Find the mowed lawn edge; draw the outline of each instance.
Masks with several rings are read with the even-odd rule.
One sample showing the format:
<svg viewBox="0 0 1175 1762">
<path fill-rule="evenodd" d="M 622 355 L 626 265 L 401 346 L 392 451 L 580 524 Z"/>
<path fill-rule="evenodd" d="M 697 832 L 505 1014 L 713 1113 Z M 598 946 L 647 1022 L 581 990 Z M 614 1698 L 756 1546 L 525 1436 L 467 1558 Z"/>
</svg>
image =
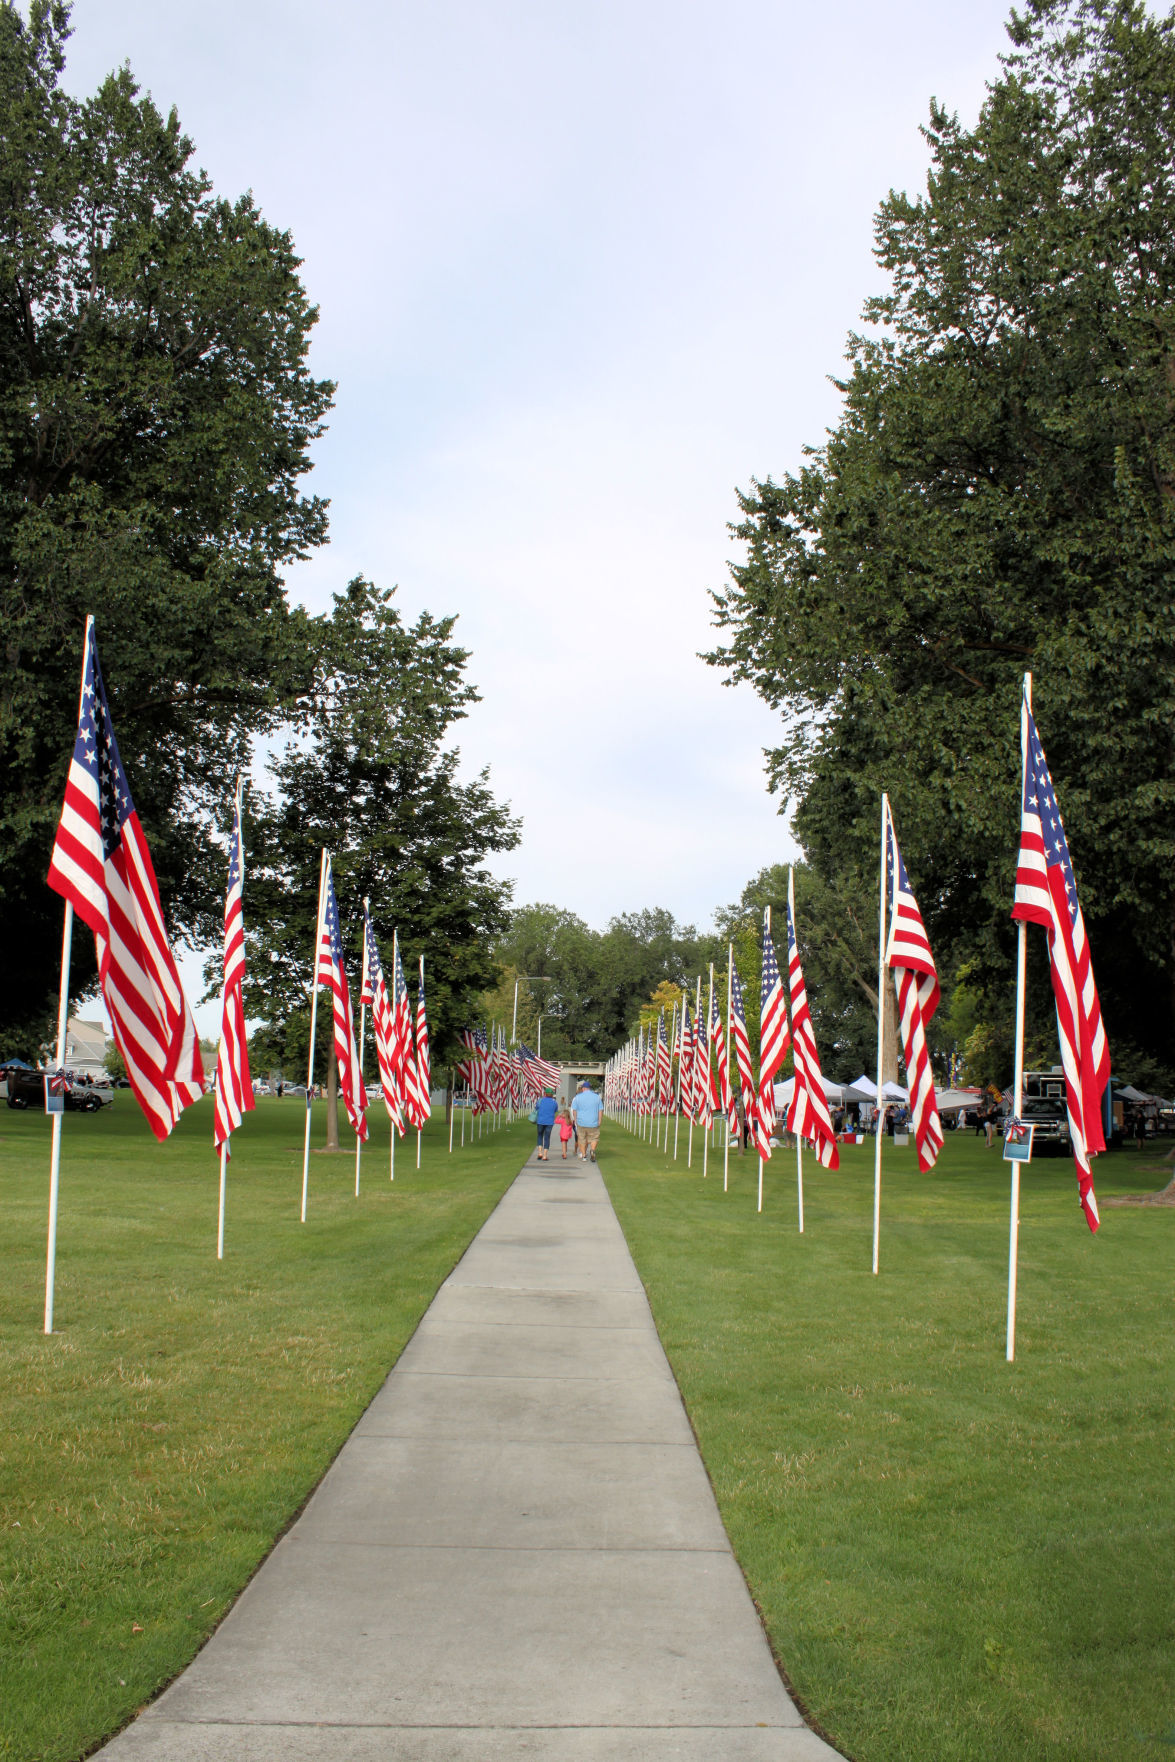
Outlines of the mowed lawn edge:
<svg viewBox="0 0 1175 1762">
<path fill-rule="evenodd" d="M 64 1120 L 54 1336 L 42 1334 L 50 1134 L 46 1118 L 0 1108 L 0 1412 L 0 1757 L 5 1762 L 75 1762 L 121 1728 L 189 1662 L 309 1497 L 400 1355 L 435 1293 L 523 1165 L 534 1131 L 522 1122 L 448 1149 L 443 1117 L 426 1127 L 418 1173 L 413 1133 L 397 1144 L 395 1183 L 390 1181 L 387 1116 L 374 1108 L 357 1201 L 353 1138 L 339 1154 L 312 1153 L 307 1224 L 299 1223 L 304 1105 L 262 1097 L 236 1137 L 229 1167 L 225 1261 L 215 1260 L 218 1165 L 211 1148 L 211 1102 L 188 1109 L 168 1143 L 156 1145 L 128 1094 L 101 1115 Z M 325 1140 L 321 1104 L 314 1105 L 313 1144 Z"/>
<path fill-rule="evenodd" d="M 885 1149 L 879 1276 L 872 1276 L 872 1146 L 844 1147 L 841 1172 L 829 1175 L 805 1156 L 805 1235 L 798 1235 L 795 1150 L 777 1152 L 767 1169 L 764 1213 L 756 1214 L 757 1160 L 731 1157 L 731 1191 L 723 1193 L 722 1152 L 687 1171 L 684 1131 L 677 1161 L 609 1124 L 599 1161 L 700 1445 L 727 1530 L 790 1686 L 810 1719 L 854 1762 L 1088 1762 L 1169 1754 L 1175 1735 L 1171 1663 L 1175 1624 L 1170 1274 L 1175 1210 L 1106 1207 L 1095 1239 L 1080 1216 L 1071 1161 L 1041 1160 L 1024 1173 L 1016 1363 L 1005 1363 L 1009 1171 L 978 1139 L 950 1135 L 936 1174 L 919 1177 L 911 1151 Z M 1170 1170 L 1127 1150 L 1097 1161 L 1100 1198 L 1164 1187 Z"/>
</svg>

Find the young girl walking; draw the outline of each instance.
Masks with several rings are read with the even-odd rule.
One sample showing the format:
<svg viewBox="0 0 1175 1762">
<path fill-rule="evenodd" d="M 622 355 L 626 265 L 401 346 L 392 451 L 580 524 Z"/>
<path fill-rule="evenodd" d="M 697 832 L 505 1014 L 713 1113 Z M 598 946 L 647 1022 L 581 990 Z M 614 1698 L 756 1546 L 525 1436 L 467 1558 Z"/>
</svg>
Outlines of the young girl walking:
<svg viewBox="0 0 1175 1762">
<path fill-rule="evenodd" d="M 562 1150 L 562 1159 L 567 1160 L 568 1144 L 572 1136 L 573 1130 L 572 1124 L 565 1110 L 560 1107 L 556 1122 L 558 1126 Z"/>
</svg>

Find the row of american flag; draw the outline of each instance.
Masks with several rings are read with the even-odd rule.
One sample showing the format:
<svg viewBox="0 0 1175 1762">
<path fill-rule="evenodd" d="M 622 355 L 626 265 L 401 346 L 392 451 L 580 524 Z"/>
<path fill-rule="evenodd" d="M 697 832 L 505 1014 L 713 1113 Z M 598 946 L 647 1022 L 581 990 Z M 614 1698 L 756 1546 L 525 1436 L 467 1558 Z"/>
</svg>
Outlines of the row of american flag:
<svg viewBox="0 0 1175 1762">
<path fill-rule="evenodd" d="M 99 985 L 133 1093 L 156 1139 L 167 1138 L 187 1105 L 204 1095 L 205 1075 L 198 1037 L 164 922 L 155 872 L 120 756 L 98 655 L 93 618 L 86 623 L 77 731 L 48 876 L 49 885 L 66 899 L 56 1063 L 63 1065 L 72 923 L 75 913 L 94 933 Z M 430 1057 L 422 956 L 414 1020 L 396 935 L 389 988 L 365 901 L 360 1039 L 367 1008 L 371 1011 L 381 1089 L 394 1137 L 413 1125 L 419 1133 L 430 1113 Z M 213 1142 L 222 1159 L 218 1255 L 223 1253 L 225 1163 L 231 1136 L 254 1105 L 244 1010 L 245 946 L 243 910 L 244 855 L 239 784 L 230 843 L 224 922 L 222 1026 L 215 1084 Z M 359 1143 L 367 1139 L 367 1101 L 346 973 L 330 857 L 322 856 L 312 1016 L 320 984 L 331 997 L 333 1039 L 343 1103 Z M 61 1116 L 54 1115 L 45 1327 L 51 1333 Z M 313 1025 L 307 1089 L 307 1143 L 314 1054 Z"/>
<path fill-rule="evenodd" d="M 484 1025 L 462 1031 L 461 1040 L 465 1056 L 455 1067 L 456 1080 L 470 1093 L 473 1115 L 517 1113 L 547 1090 L 557 1088 L 561 1073 L 558 1064 L 542 1059 L 523 1042 L 508 1046 L 504 1027 L 492 1023 L 488 1031 Z"/>
<path fill-rule="evenodd" d="M 693 1016 L 687 994 L 673 1011 L 668 1030 L 663 1008 L 655 1025 L 645 1028 L 609 1061 L 605 1075 L 605 1101 L 611 1110 L 640 1117 L 676 1114 L 691 1126 L 689 1158 L 692 1162 L 692 1129 L 696 1124 L 707 1135 L 714 1121 L 726 1122 L 726 1153 L 732 1141 L 740 1141 L 744 1119 L 763 1168 L 774 1148 L 777 1124 L 774 1082 L 791 1046 L 796 1077 L 785 1121 L 787 1130 L 810 1145 L 821 1165 L 833 1171 L 840 1166 L 836 1140 L 825 1092 L 797 941 L 793 878 L 790 872 L 787 908 L 788 976 L 787 998 L 774 947 L 769 907 L 762 921 L 758 1077 L 754 1070 L 741 979 L 729 945 L 725 1021 L 711 966 L 705 1003 L 699 975 Z"/>
<path fill-rule="evenodd" d="M 204 1093 L 204 1070 L 196 1031 L 164 924 L 153 866 L 120 758 L 90 620 L 87 624 L 79 725 L 48 880 L 95 934 L 100 987 L 133 1092 L 157 1139 L 166 1139 L 186 1106 Z M 397 937 L 394 942 L 391 987 L 386 981 L 374 930 L 365 901 L 361 1006 L 371 1011 L 383 1099 L 396 1132 L 422 1127 L 430 1112 L 430 1068 L 422 956 L 414 1022 Z M 244 855 L 239 786 L 230 843 L 224 922 L 224 985 L 213 1132 L 215 1149 L 222 1148 L 253 1105 L 243 1001 L 245 954 L 243 911 Z M 341 1095 L 356 1136 L 365 1140 L 367 1099 L 356 1041 L 330 857 L 322 853 L 315 984 L 330 994 Z"/>
<path fill-rule="evenodd" d="M 787 922 L 790 1023 L 767 910 L 762 925 L 758 1077 L 754 1073 L 739 974 L 730 949 L 725 1023 L 711 972 L 706 1006 L 699 977 L 693 1017 L 687 995 L 667 1030 L 665 1012 L 614 1055 L 606 1068 L 605 1093 L 610 1111 L 641 1117 L 674 1113 L 707 1130 L 715 1119 L 727 1121 L 727 1144 L 741 1132 L 740 1112 L 747 1122 L 760 1159 L 760 1185 L 776 1127 L 775 1080 L 791 1043 L 796 1076 L 785 1129 L 811 1148 L 824 1168 L 836 1169 L 838 1158 L 799 954 L 792 880 L 789 874 Z M 1046 929 L 1079 1201 L 1091 1231 L 1100 1227 L 1090 1158 L 1105 1147 L 1101 1107 L 1110 1072 L 1109 1053 L 1067 841 L 1031 704 L 1029 678 L 1022 697 L 1022 776 L 1021 827 L 1012 918 Z M 927 1173 L 937 1161 L 943 1142 L 926 1032 L 939 1003 L 940 987 L 929 940 L 898 844 L 889 798 L 882 797 L 882 878 L 879 946 L 879 994 L 888 971 L 896 992 L 898 1038 L 905 1067 L 918 1168 Z M 1018 1037 L 1014 1111 L 1021 1112 L 1023 997 L 1018 1000 Z M 882 1086 L 882 1014 L 879 1010 L 878 1093 Z"/>
</svg>

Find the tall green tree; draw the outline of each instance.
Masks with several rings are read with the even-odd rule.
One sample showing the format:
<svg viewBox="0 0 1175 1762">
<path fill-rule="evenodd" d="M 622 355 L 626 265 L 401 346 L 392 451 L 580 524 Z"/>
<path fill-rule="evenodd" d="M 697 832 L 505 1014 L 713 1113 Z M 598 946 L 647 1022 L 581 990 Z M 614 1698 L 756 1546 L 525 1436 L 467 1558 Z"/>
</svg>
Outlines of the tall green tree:
<svg viewBox="0 0 1175 1762">
<path fill-rule="evenodd" d="M 26 23 L 11 0 L 0 0 L 0 776 L 0 910 L 5 926 L 5 984 L 0 990 L 0 1028 L 43 1020 L 56 987 L 62 905 L 44 881 L 76 726 L 84 616 L 93 611 L 115 724 L 171 926 L 199 941 L 215 936 L 222 878 L 209 824 L 224 820 L 237 768 L 247 762 L 251 740 L 286 718 L 311 677 L 307 621 L 287 606 L 281 572 L 325 539 L 326 506 L 299 488 L 334 388 L 308 373 L 306 352 L 316 313 L 306 298 L 291 237 L 265 221 L 247 195 L 233 202 L 215 196 L 173 111 L 165 118 L 122 68 L 82 102 L 61 89 L 70 8 L 59 0 L 32 0 Z M 74 992 L 93 982 L 91 939 L 77 937 Z"/>
<path fill-rule="evenodd" d="M 1009 1012 L 1010 908 L 1019 818 L 1019 697 L 1022 673 L 1034 672 L 1036 712 L 1069 833 L 1115 1064 L 1175 1070 L 1175 107 L 1175 22 L 1132 0 L 1034 0 L 1009 20 L 1010 45 L 973 129 L 934 102 L 925 132 L 931 163 L 925 196 L 889 195 L 876 218 L 876 254 L 891 291 L 866 305 L 867 332 L 851 337 L 841 422 L 798 472 L 753 484 L 734 530 L 748 548 L 715 608 L 727 644 L 709 658 L 752 684 L 783 715 L 786 736 L 773 757 L 775 785 L 796 804 L 795 829 L 824 877 L 853 866 L 869 874 L 880 790 L 890 790 L 903 849 L 941 966 L 962 964 L 992 1011 Z"/>
<path fill-rule="evenodd" d="M 517 824 L 491 794 L 487 772 L 462 782 L 459 752 L 448 736 L 479 695 L 464 675 L 468 653 L 451 641 L 455 620 L 421 613 L 413 625 L 404 624 L 390 593 L 357 577 L 335 600 L 332 614 L 312 623 L 317 665 L 305 724 L 270 766 L 278 795 L 250 801 L 245 917 L 249 957 L 245 1013 L 266 1025 L 265 1046 L 281 1045 L 286 1075 L 307 1057 L 321 850 L 330 851 L 355 1007 L 362 942 L 362 902 L 367 897 L 386 976 L 391 983 L 393 933 L 398 930 L 406 977 L 414 989 L 421 955 L 425 961 L 427 1007 L 434 1064 L 448 1063 L 474 1000 L 498 974 L 493 942 L 508 921 L 509 884 L 496 879 L 485 866 L 488 857 L 518 844 Z M 328 1009 L 320 1012 L 315 1068 L 334 1088 Z"/>
</svg>

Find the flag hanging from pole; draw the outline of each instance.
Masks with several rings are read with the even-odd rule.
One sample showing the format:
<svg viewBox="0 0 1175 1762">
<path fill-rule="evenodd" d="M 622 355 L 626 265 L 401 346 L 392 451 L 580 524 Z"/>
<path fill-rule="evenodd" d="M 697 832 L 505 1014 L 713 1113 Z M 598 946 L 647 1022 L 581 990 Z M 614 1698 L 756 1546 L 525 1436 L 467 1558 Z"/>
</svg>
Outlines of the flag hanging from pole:
<svg viewBox="0 0 1175 1762">
<path fill-rule="evenodd" d="M 769 926 L 769 908 L 764 910 L 762 956 L 760 1037 L 760 1072 L 755 1114 L 755 1137 L 758 1154 L 763 1161 L 771 1156 L 770 1138 L 776 1122 L 774 1099 L 774 1078 L 786 1055 L 790 1040 L 783 988 Z"/>
<path fill-rule="evenodd" d="M 886 858 L 888 930 L 885 964 L 892 972 L 898 1001 L 898 1029 L 903 1051 L 919 1170 L 927 1173 L 934 1165 L 944 1142 L 926 1039 L 926 1029 L 939 1003 L 940 991 L 935 966 L 921 915 L 898 847 L 891 809 L 886 801 Z M 878 1096 L 878 1109 L 884 1106 L 883 1097 Z"/>
<path fill-rule="evenodd" d="M 245 968 L 245 948 L 243 928 L 243 885 L 244 861 L 241 822 L 240 785 L 238 781 L 224 914 L 222 1026 L 218 1057 L 214 1117 L 214 1148 L 218 1151 L 240 1125 L 245 1112 L 255 1108 L 249 1065 L 242 991 Z"/>
<path fill-rule="evenodd" d="M 661 1114 L 669 1114 L 672 1110 L 672 1066 L 671 1051 L 667 1035 L 664 1008 L 662 1006 L 659 1019 L 657 1051 L 658 1084 L 659 1088 L 658 1105 Z"/>
<path fill-rule="evenodd" d="M 323 881 L 324 892 L 323 925 L 318 955 L 318 982 L 330 991 L 332 1000 L 333 1040 L 339 1079 L 339 1089 L 353 1130 L 361 1141 L 365 1141 L 368 1134 L 366 1115 L 367 1098 L 360 1067 L 341 939 L 341 929 L 330 858 L 326 859 Z"/>
<path fill-rule="evenodd" d="M 826 1097 L 796 939 L 793 879 L 789 869 L 788 908 L 788 939 L 791 1022 L 795 1076 L 792 1101 L 787 1116 L 787 1130 L 812 1143 L 818 1161 L 829 1170 L 839 1169 L 839 1156 Z"/>
<path fill-rule="evenodd" d="M 404 1136 L 404 1108 L 398 1073 L 395 1066 L 394 1025 L 392 1007 L 375 933 L 365 906 L 364 920 L 365 932 L 364 972 L 360 1004 L 366 1004 L 371 1011 L 381 1089 L 386 1110 L 399 1136 Z"/>
<path fill-rule="evenodd" d="M 738 971 L 731 954 L 731 1036 L 735 1061 L 737 1065 L 745 1118 L 748 1127 L 754 1131 L 755 1097 L 753 1069 L 746 1023 L 744 1000 Z M 738 1130 L 737 1113 L 735 1109 L 734 1131 Z"/>
<path fill-rule="evenodd" d="M 679 1026 L 678 1049 L 679 1085 L 678 1089 L 679 1111 L 688 1118 L 692 1108 L 693 1059 L 694 1055 L 694 1036 L 688 1000 L 683 993 L 681 1021 Z"/>
<path fill-rule="evenodd" d="M 195 1027 L 165 929 L 153 865 L 120 758 L 98 660 L 93 618 L 87 620 L 80 716 L 48 877 L 49 886 L 68 901 L 94 934 L 101 991 L 133 1092 L 157 1140 L 167 1138 L 184 1108 L 204 1093 L 204 1071 Z"/>
<path fill-rule="evenodd" d="M 420 956 L 418 997 L 416 1019 L 416 1054 L 417 1076 L 422 1124 L 431 1116 L 431 1073 L 429 1036 L 426 1011 L 424 969 L 424 956 Z"/>
<path fill-rule="evenodd" d="M 1092 1232 L 1101 1224 L 1092 1179 L 1090 1156 L 1105 1149 L 1101 1112 L 1102 1099 L 1110 1073 L 1110 1058 L 1068 846 L 1048 767 L 1027 696 L 1022 698 L 1022 736 L 1024 764 L 1021 834 L 1012 917 L 1040 924 L 1046 929 L 1071 1136 L 1081 1206 Z"/>
<path fill-rule="evenodd" d="M 711 1079 L 711 1104 L 714 1115 L 724 1118 L 732 1135 L 737 1133 L 737 1115 L 734 1109 L 730 1083 L 726 1041 L 716 994 L 711 987 L 711 1014 L 710 1031 L 717 1071 L 717 1080 Z"/>
</svg>

